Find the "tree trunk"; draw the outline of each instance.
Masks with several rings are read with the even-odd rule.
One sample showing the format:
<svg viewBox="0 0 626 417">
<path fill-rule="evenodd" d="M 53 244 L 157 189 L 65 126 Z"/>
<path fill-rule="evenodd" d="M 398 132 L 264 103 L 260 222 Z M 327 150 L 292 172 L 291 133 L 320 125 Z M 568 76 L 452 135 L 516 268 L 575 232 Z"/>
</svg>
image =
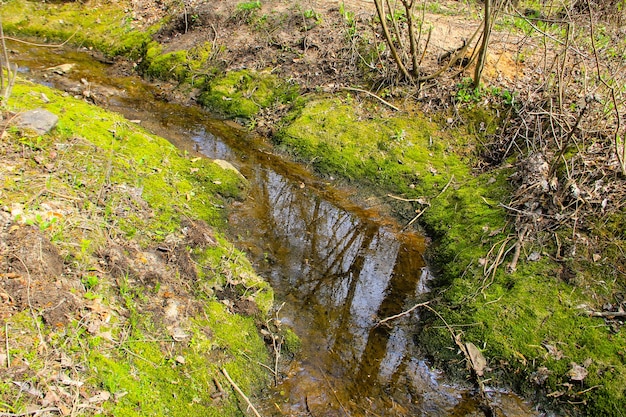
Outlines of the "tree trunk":
<svg viewBox="0 0 626 417">
<path fill-rule="evenodd" d="M 475 70 L 473 87 L 475 89 L 479 87 L 482 74 L 486 60 L 487 52 L 489 41 L 491 29 L 492 0 L 485 0 L 484 13 L 484 18 L 483 22 L 484 26 L 483 33 L 482 43 L 479 50 L 479 54 L 478 59 Z"/>
</svg>

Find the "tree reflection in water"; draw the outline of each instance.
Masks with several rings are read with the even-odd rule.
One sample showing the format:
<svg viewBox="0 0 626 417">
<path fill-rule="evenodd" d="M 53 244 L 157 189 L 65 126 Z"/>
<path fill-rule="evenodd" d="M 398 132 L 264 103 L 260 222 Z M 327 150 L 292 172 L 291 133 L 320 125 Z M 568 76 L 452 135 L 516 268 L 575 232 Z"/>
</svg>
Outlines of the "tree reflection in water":
<svg viewBox="0 0 626 417">
<path fill-rule="evenodd" d="M 375 326 L 379 319 L 400 313 L 428 288 L 425 283 L 429 277 L 422 255 L 424 244 L 422 237 L 409 233 L 400 234 L 377 222 L 370 213 L 350 206 L 350 212 L 341 208 L 341 202 L 325 200 L 319 192 L 289 180 L 274 171 L 260 168 L 254 171 L 253 207 L 247 207 L 233 217 L 239 221 L 248 216 L 248 232 L 253 235 L 247 242 L 264 242 L 263 255 L 271 261 L 260 264 L 261 272 L 270 276 L 278 297 L 287 300 L 282 319 L 293 327 L 303 341 L 303 351 L 279 389 L 289 400 L 282 407 L 293 412 L 315 409 L 327 416 L 333 410 L 342 414 L 363 415 L 350 409 L 386 410 L 387 415 L 402 415 L 427 391 L 435 389 L 444 409 L 458 402 L 458 396 L 452 395 L 437 384 L 435 376 L 424 363 L 411 358 L 411 335 L 404 324 L 408 318 L 392 327 Z M 420 383 L 420 387 L 412 387 L 411 381 Z"/>
</svg>

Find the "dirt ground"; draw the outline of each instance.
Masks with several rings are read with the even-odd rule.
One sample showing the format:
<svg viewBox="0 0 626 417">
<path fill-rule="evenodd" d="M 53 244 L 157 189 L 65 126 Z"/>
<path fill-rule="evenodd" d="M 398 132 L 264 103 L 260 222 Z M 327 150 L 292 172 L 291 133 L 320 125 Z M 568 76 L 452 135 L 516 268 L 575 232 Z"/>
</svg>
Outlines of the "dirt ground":
<svg viewBox="0 0 626 417">
<path fill-rule="evenodd" d="M 242 5 L 251 3 L 235 0 L 223 0 L 215 2 L 188 0 L 181 7 L 180 2 L 170 4 L 153 0 L 133 0 L 135 23 L 145 28 L 175 10 L 176 17 L 158 34 L 158 39 L 170 51 L 183 50 L 204 42 L 228 46 L 220 49 L 217 57 L 225 70 L 250 69 L 271 71 L 302 86 L 305 92 L 316 90 L 333 91 L 340 87 L 353 86 L 373 81 L 378 87 L 393 85 L 396 71 L 387 50 L 382 52 L 383 61 L 361 55 L 363 42 L 370 46 L 381 41 L 374 2 L 361 0 L 334 1 L 328 0 L 316 0 L 305 2 L 278 0 L 262 1 L 258 9 L 244 10 Z M 481 24 L 475 10 L 464 3 L 456 1 L 439 2 L 439 8 L 436 13 L 426 10 L 418 12 L 425 22 L 422 45 L 426 36 L 426 30 L 430 30 L 427 50 L 420 65 L 422 73 L 434 72 L 440 65 L 438 61 L 443 55 L 460 47 Z M 490 82 L 509 85 L 525 73 L 516 57 L 519 52 L 518 38 L 508 33 L 495 33 L 484 73 L 484 78 Z M 453 85 L 461 80 L 464 74 L 456 74 L 452 79 L 431 85 L 440 88 L 449 82 Z M 430 96 L 441 97 L 434 87 L 430 89 L 421 87 L 422 98 Z M 383 67 L 379 62 L 388 62 Z"/>
</svg>

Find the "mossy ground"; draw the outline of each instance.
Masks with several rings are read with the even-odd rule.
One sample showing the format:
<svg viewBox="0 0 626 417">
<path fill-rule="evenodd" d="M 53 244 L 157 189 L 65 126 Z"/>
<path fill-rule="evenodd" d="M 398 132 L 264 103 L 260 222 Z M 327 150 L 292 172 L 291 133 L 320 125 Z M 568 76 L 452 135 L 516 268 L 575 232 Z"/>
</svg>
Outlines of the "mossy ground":
<svg viewBox="0 0 626 417">
<path fill-rule="evenodd" d="M 124 55 L 137 59 L 141 57 L 142 51 L 159 25 L 138 31 L 128 8 L 129 4 L 123 1 L 101 2 L 91 2 L 87 8 L 83 2 L 57 2 L 15 1 L 11 0 L 2 3 L 2 21 L 5 34 L 18 33 L 24 36 L 32 36 L 60 43 L 70 41 L 74 44 L 95 48 L 111 56 Z"/>
<path fill-rule="evenodd" d="M 7 247 L 1 247 L 4 293 L 9 298 L 2 310 L 3 327 L 7 329 L 9 352 L 4 355 L 3 379 L 29 383 L 33 393 L 21 392 L 15 384 L 2 384 L 0 406 L 5 412 L 19 413 L 32 404 L 55 407 L 63 413 L 74 409 L 80 413 L 122 416 L 166 415 L 242 415 L 239 400 L 222 373 L 224 368 L 245 393 L 252 394 L 265 386 L 269 377 L 260 363 L 267 363 L 270 355 L 256 327 L 257 320 L 264 320 L 273 302 L 271 287 L 255 274 L 248 260 L 219 234 L 226 218 L 222 208 L 225 199 L 242 198 L 246 189 L 239 175 L 221 168 L 209 160 L 185 154 L 163 139 L 150 134 L 119 116 L 39 85 L 18 80 L 6 109 L 16 113 L 40 107 L 59 115 L 58 126 L 49 134 L 41 135 L 11 126 L 3 134 L 0 204 L 9 220 Z M 16 255 L 11 236 L 23 229 L 32 228 L 54 247 L 63 265 L 62 276 L 36 275 L 33 267 L 27 273 L 32 302 L 42 297 L 52 298 L 55 291 L 63 291 L 74 307 L 66 310 L 66 323 L 52 326 L 43 319 L 45 309 L 16 304 L 18 298 L 7 278 L 11 263 L 25 254 Z M 240 297 L 257 302 L 256 317 L 234 314 L 233 305 Z M 228 287 L 231 299 L 221 299 L 216 293 Z M 199 237 L 191 237 L 187 229 L 199 231 Z M 40 286 L 51 288 L 39 293 Z"/>
</svg>

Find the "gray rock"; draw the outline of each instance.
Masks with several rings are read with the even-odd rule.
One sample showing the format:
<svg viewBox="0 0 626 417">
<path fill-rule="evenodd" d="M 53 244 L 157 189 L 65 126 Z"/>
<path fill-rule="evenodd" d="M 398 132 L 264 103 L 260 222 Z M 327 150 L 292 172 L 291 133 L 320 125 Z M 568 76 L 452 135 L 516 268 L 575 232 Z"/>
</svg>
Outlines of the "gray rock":
<svg viewBox="0 0 626 417">
<path fill-rule="evenodd" d="M 58 121 L 58 116 L 44 109 L 39 108 L 25 112 L 19 115 L 15 124 L 18 128 L 30 129 L 41 135 L 48 133 L 55 127 Z"/>
<path fill-rule="evenodd" d="M 222 168 L 222 169 L 227 170 L 234 172 L 243 179 L 245 179 L 245 178 L 237 168 L 227 161 L 219 159 L 214 159 L 213 162 Z"/>
</svg>

